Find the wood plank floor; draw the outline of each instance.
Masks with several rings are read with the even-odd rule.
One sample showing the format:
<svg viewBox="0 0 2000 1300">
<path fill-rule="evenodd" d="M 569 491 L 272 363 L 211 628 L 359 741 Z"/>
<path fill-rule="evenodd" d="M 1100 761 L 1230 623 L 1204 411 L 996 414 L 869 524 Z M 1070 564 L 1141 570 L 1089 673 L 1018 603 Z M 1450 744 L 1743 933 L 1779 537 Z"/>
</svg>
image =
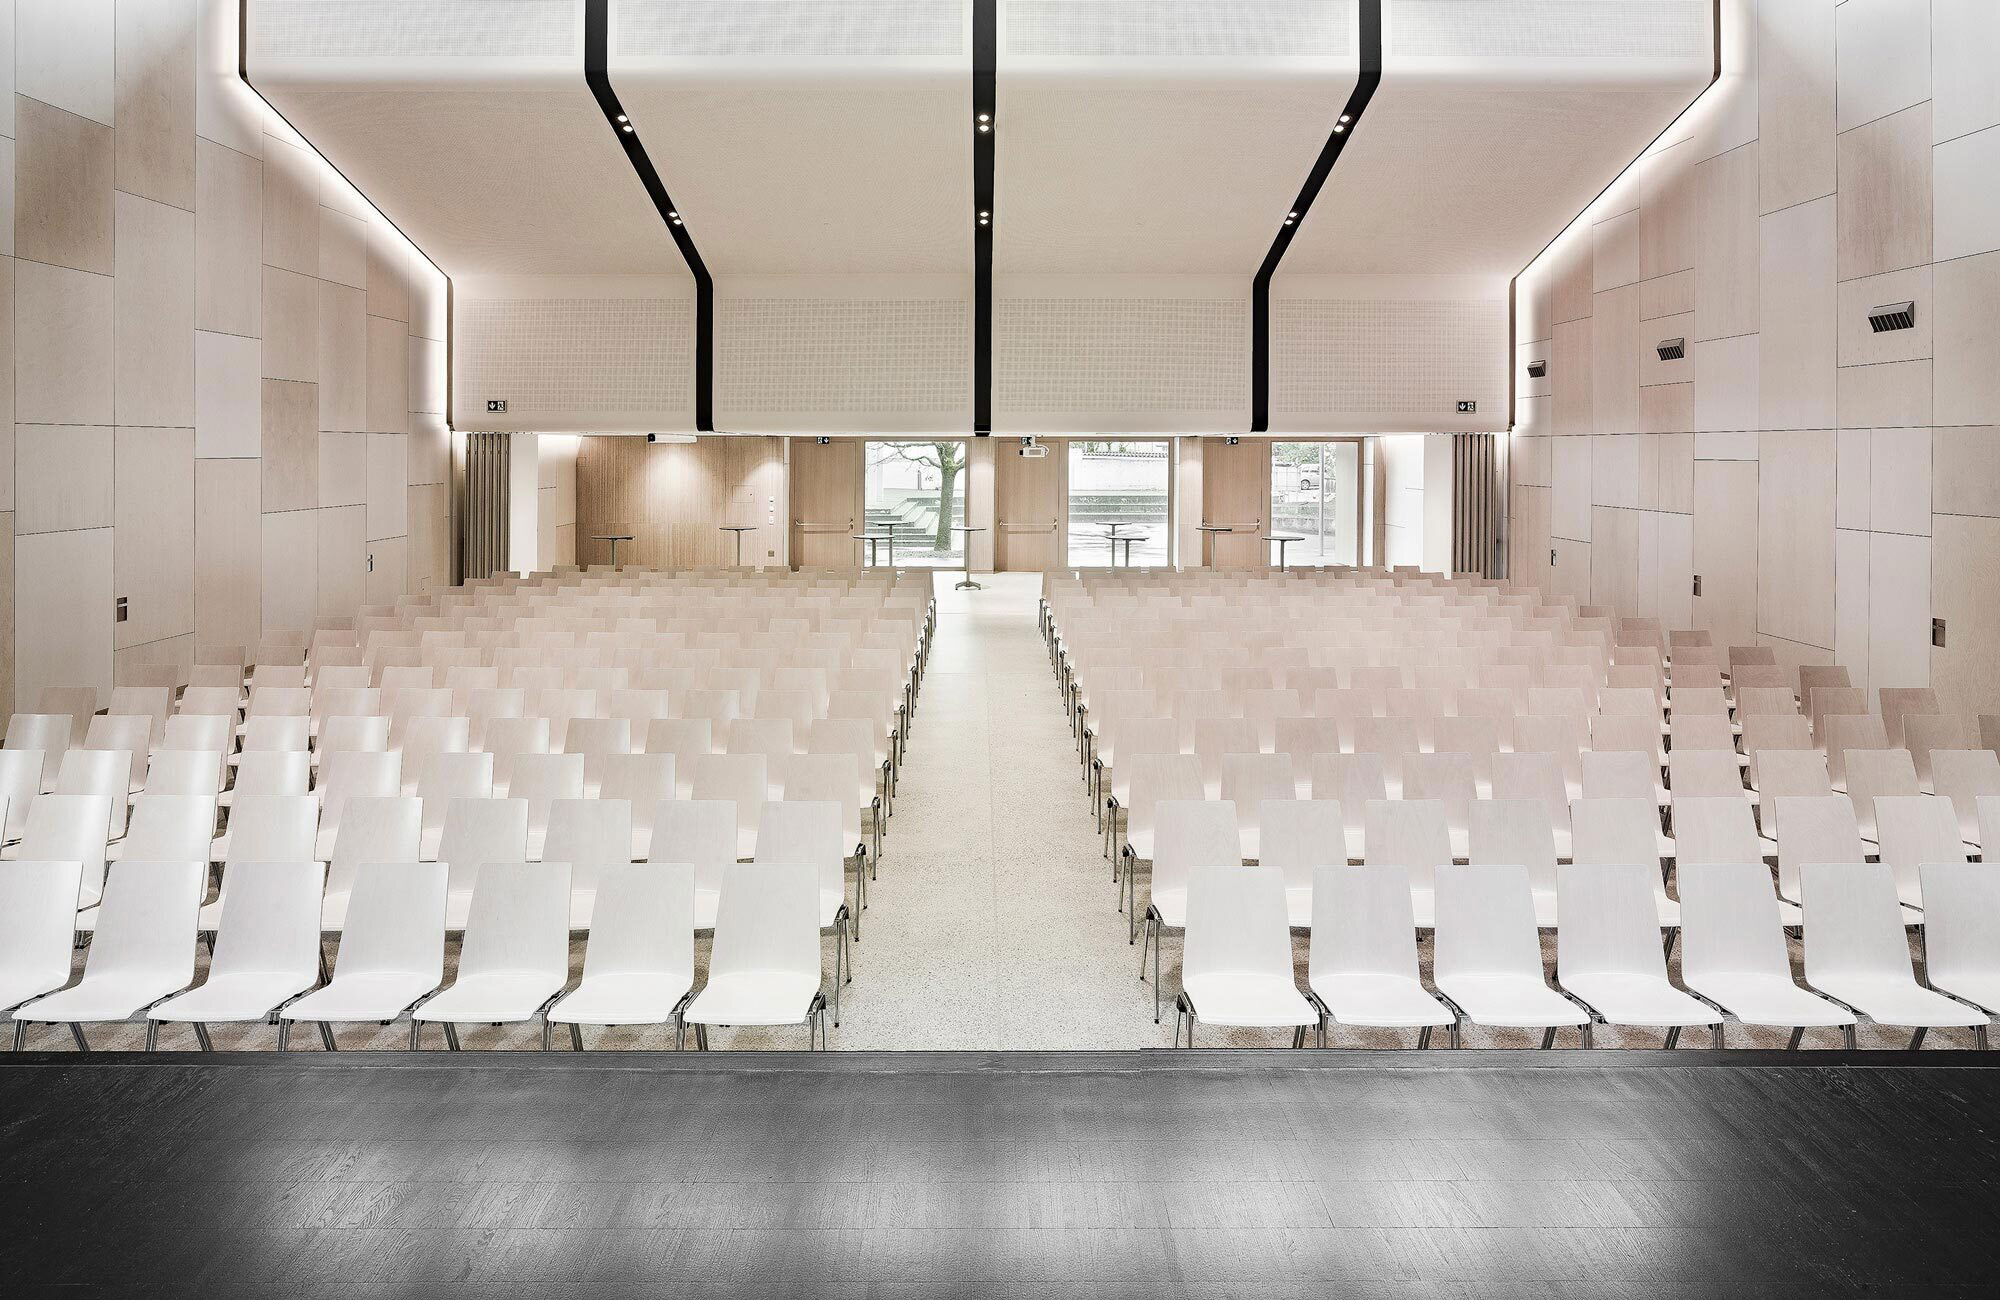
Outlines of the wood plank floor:
<svg viewBox="0 0 2000 1300">
<path fill-rule="evenodd" d="M 1301 1054 L 1213 1051 L 1195 1053 L 594 1055 L 138 1056 L 20 1055 L 0 1062 L 0 1294 L 366 1297 L 766 1296 L 1323 1297 L 1971 1295 L 1987 1293 L 2000 1184 L 2000 1072 L 1973 1055 L 1563 1052 Z"/>
</svg>

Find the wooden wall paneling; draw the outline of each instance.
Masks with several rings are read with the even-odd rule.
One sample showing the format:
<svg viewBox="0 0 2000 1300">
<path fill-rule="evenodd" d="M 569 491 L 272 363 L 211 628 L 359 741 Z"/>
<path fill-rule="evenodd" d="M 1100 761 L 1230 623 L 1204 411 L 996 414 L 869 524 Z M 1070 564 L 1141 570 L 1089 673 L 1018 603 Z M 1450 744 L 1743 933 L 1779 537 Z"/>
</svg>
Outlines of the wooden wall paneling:
<svg viewBox="0 0 2000 1300">
<path fill-rule="evenodd" d="M 863 439 L 838 437 L 823 444 L 812 438 L 793 438 L 791 446 L 790 488 L 793 567 L 857 567 L 865 556 L 865 545 L 852 540 L 863 524 Z"/>
<path fill-rule="evenodd" d="M 1047 571 L 1063 566 L 1062 499 L 1068 449 L 1065 443 L 1046 444 L 1050 454 L 1039 459 L 1019 456 L 1020 443 L 1009 441 L 996 446 L 995 486 L 996 514 L 995 565 L 1000 571 Z"/>
<path fill-rule="evenodd" d="M 1270 545 L 1261 540 L 1270 523 L 1271 442 L 1263 438 L 1242 438 L 1232 446 L 1227 438 L 1204 439 L 1201 523 L 1233 526 L 1233 532 L 1212 534 L 1208 549 L 1208 563 L 1217 568 L 1271 568 Z"/>
<path fill-rule="evenodd" d="M 1753 461 L 1695 461 L 1694 466 L 1694 571 L 1702 580 L 1702 594 L 1691 601 L 1694 626 L 1710 629 L 1716 645 L 1754 644 L 1757 627 L 1759 466 Z"/>
</svg>

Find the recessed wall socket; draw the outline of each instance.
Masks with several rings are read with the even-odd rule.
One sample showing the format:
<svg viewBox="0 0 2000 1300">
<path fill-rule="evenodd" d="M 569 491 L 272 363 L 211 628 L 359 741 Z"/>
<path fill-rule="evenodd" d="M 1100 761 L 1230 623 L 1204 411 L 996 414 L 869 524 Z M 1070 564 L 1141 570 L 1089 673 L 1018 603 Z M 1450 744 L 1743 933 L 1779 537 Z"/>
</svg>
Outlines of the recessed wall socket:
<svg viewBox="0 0 2000 1300">
<path fill-rule="evenodd" d="M 1698 597 L 1702 594 L 1702 580 L 1701 575 L 1695 574 L 1692 580 L 1692 595 Z"/>
<path fill-rule="evenodd" d="M 1931 644 L 1937 648 L 1944 648 L 1946 644 L 1946 620 L 1934 618 L 1931 621 Z"/>
<path fill-rule="evenodd" d="M 114 621 L 121 624 L 129 620 L 129 597 L 120 596 L 115 599 L 114 616 Z"/>
</svg>

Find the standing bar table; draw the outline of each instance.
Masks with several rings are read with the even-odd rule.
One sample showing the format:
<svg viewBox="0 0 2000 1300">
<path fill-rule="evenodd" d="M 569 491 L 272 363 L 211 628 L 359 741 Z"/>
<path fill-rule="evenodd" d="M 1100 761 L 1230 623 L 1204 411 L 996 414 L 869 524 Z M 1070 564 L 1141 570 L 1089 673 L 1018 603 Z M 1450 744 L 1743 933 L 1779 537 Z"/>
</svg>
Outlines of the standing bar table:
<svg viewBox="0 0 2000 1300">
<path fill-rule="evenodd" d="M 1117 568 L 1117 546 L 1121 543 L 1125 545 L 1125 567 L 1132 568 L 1131 549 L 1133 543 L 1147 541 L 1147 536 L 1143 534 L 1129 534 L 1112 537 L 1113 568 Z"/>
<path fill-rule="evenodd" d="M 1127 525 L 1121 522 L 1114 521 L 1104 524 L 1111 551 L 1111 567 L 1117 567 L 1117 547 L 1120 539 L 1119 530 Z"/>
<path fill-rule="evenodd" d="M 1233 525 L 1221 525 L 1202 523 L 1196 527 L 1204 536 L 1204 541 L 1202 561 L 1203 567 L 1213 567 L 1213 539 L 1217 534 L 1234 532 Z"/>
<path fill-rule="evenodd" d="M 1261 539 L 1269 543 L 1276 543 L 1278 547 L 1279 568 L 1281 572 L 1286 571 L 1286 546 L 1292 542 L 1304 540 L 1302 535 L 1267 534 Z"/>
<path fill-rule="evenodd" d="M 720 531 L 729 531 L 734 534 L 735 548 L 735 567 L 741 567 L 741 543 L 743 533 L 754 530 L 755 526 L 743 525 L 722 525 Z"/>
<path fill-rule="evenodd" d="M 894 550 L 895 538 L 893 533 L 865 533 L 852 535 L 853 540 L 867 544 L 868 553 L 865 567 L 877 567 L 878 544 L 887 542 L 889 553 L 889 567 L 894 568 Z"/>
<path fill-rule="evenodd" d="M 986 531 L 985 527 L 979 527 L 964 525 L 953 525 L 954 530 L 963 534 L 963 544 L 965 555 L 965 565 L 964 578 L 954 585 L 954 590 L 965 589 L 980 590 L 984 588 L 972 578 L 970 546 L 972 533 Z"/>
<path fill-rule="evenodd" d="M 627 540 L 633 540 L 634 535 L 628 534 L 606 534 L 602 535 L 593 535 L 592 540 L 610 543 L 610 563 L 612 568 L 616 569 L 618 565 L 617 555 L 619 542 Z"/>
</svg>

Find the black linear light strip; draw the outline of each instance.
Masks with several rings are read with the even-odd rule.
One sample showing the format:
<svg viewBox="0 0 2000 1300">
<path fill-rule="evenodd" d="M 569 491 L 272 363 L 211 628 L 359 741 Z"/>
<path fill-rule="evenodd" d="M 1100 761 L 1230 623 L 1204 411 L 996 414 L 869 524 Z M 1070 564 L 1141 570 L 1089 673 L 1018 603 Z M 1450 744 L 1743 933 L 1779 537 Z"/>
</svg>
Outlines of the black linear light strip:
<svg viewBox="0 0 2000 1300">
<path fill-rule="evenodd" d="M 713 281 L 695 244 L 629 118 L 611 86 L 608 75 L 608 0 L 585 0 L 585 77 L 589 88 L 694 278 L 696 291 L 695 388 L 695 421 L 697 432 L 713 432 Z"/>
<path fill-rule="evenodd" d="M 1381 0 L 1359 0 L 1360 66 L 1356 84 L 1305 182 L 1279 228 L 1253 280 L 1252 325 L 1252 433 L 1269 431 L 1270 348 L 1269 295 L 1271 278 L 1329 176 L 1348 140 L 1359 126 L 1365 110 L 1380 83 L 1382 69 Z"/>
<path fill-rule="evenodd" d="M 996 66 L 997 62 L 997 0 L 975 0 L 973 8 L 973 120 L 975 299 L 974 344 L 974 434 L 984 436 L 991 434 L 992 360 L 992 280 L 995 179 L 995 136 L 997 132 Z"/>
<path fill-rule="evenodd" d="M 345 182 L 439 274 L 445 284 L 445 382 L 443 419 L 448 433 L 452 431 L 452 385 L 454 289 L 452 279 L 436 261 L 320 150 L 311 141 L 254 83 L 250 76 L 248 58 L 250 0 L 238 0 L 238 36 L 236 68 L 239 80 L 272 114 L 287 125 L 325 165 Z"/>
</svg>

